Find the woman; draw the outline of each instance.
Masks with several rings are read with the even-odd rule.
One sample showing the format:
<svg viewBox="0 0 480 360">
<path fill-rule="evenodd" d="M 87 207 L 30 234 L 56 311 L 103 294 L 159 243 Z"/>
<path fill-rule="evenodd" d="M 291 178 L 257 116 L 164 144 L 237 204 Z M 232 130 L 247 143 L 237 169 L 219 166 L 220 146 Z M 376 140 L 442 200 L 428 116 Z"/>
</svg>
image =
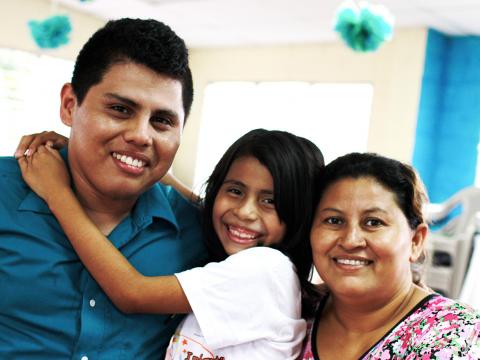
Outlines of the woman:
<svg viewBox="0 0 480 360">
<path fill-rule="evenodd" d="M 427 199 L 421 183 L 411 167 L 394 160 L 371 154 L 354 153 L 338 158 L 326 167 L 320 198 L 311 232 L 311 242 L 315 267 L 324 281 L 324 291 L 320 294 L 315 318 L 311 321 L 303 360 L 323 359 L 480 359 L 480 315 L 469 307 L 437 294 L 432 293 L 420 284 L 416 264 L 424 259 L 424 244 L 428 229 L 422 213 L 422 207 Z"/>
</svg>

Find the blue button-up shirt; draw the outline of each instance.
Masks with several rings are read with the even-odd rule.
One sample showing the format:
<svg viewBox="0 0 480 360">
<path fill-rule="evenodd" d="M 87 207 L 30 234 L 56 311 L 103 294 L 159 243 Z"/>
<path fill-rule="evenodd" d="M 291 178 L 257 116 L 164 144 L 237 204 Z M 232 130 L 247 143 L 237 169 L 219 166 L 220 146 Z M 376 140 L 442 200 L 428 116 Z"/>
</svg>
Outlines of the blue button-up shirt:
<svg viewBox="0 0 480 360">
<path fill-rule="evenodd" d="M 161 358 L 169 339 L 181 318 L 164 315 L 126 315 L 117 310 L 82 264 L 45 202 L 29 189 L 22 179 L 16 160 L 12 158 L 0 158 L 0 359 L 154 359 Z M 110 241 L 123 253 L 136 269 L 145 275 L 157 275 L 172 274 L 204 263 L 206 254 L 201 235 L 197 210 L 177 193 L 161 185 L 155 185 L 139 198 L 130 215 L 117 226 L 109 236 Z"/>
</svg>

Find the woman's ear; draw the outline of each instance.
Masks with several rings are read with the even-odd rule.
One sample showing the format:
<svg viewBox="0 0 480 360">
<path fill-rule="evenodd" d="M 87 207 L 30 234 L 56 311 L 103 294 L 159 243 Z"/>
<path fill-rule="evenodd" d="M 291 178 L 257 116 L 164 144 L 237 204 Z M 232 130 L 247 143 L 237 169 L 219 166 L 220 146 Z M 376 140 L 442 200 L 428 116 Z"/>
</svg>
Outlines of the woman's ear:
<svg viewBox="0 0 480 360">
<path fill-rule="evenodd" d="M 423 224 L 418 225 L 416 229 L 413 232 L 412 241 L 411 245 L 412 249 L 410 257 L 410 262 L 412 263 L 416 262 L 419 258 L 424 252 L 424 247 L 428 232 L 428 227 L 425 223 L 421 223 Z"/>
<path fill-rule="evenodd" d="M 67 83 L 62 86 L 61 92 L 61 96 L 60 115 L 62 122 L 66 125 L 70 127 L 72 126 L 73 119 L 75 110 L 77 106 L 77 99 L 72 87 L 71 83 Z"/>
</svg>

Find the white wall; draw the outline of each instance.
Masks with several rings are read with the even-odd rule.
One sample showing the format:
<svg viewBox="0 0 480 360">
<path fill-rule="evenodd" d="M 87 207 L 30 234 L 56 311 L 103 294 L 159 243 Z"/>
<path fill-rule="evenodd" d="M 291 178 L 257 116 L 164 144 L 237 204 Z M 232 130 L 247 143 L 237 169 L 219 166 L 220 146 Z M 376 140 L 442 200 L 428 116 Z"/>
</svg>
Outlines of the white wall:
<svg viewBox="0 0 480 360">
<path fill-rule="evenodd" d="M 202 100 L 205 87 L 209 82 L 235 80 L 261 81 L 290 80 L 317 82 L 368 82 L 374 85 L 374 97 L 368 143 L 368 150 L 380 153 L 410 163 L 412 154 L 425 52 L 427 31 L 423 28 L 397 31 L 393 41 L 384 45 L 380 50 L 372 54 L 356 54 L 341 43 L 315 44 L 308 45 L 219 49 L 193 49 L 190 53 L 191 64 L 195 83 L 195 99 L 191 114 L 186 126 L 183 141 L 174 165 L 174 173 L 187 184 L 192 184 L 199 129 L 201 125 Z"/>
<path fill-rule="evenodd" d="M 340 43 L 263 47 L 216 49 L 191 49 L 190 56 L 195 85 L 195 99 L 191 114 L 186 126 L 183 142 L 174 165 L 174 171 L 178 177 L 188 184 L 192 184 L 201 117 L 204 88 L 209 82 L 235 80 L 261 81 L 292 80 L 319 82 L 371 82 L 374 86 L 374 95 L 371 124 L 369 132 L 368 150 L 378 152 L 407 162 L 411 160 L 426 43 L 426 30 L 422 29 L 398 30 L 393 41 L 383 46 L 378 52 L 371 54 L 356 54 Z M 2 28 L 0 35 L 0 46 L 26 50 L 39 53 L 26 24 L 30 19 L 42 19 L 52 14 L 51 2 L 47 0 L 15 0 L 0 2 L 0 21 Z M 65 10 L 60 7 L 58 12 L 64 12 L 71 16 L 73 29 L 70 44 L 58 49 L 44 51 L 49 55 L 73 60 L 83 44 L 105 21 L 71 10 Z"/>
</svg>

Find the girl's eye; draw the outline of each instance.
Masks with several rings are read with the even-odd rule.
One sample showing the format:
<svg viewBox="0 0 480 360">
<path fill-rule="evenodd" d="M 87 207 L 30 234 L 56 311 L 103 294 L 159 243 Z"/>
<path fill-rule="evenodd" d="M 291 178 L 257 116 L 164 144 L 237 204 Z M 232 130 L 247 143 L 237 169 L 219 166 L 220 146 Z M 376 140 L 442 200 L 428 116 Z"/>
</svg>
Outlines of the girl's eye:
<svg viewBox="0 0 480 360">
<path fill-rule="evenodd" d="M 274 198 L 265 198 L 261 200 L 261 203 L 265 205 L 270 208 L 275 208 L 275 202 Z"/>
<path fill-rule="evenodd" d="M 330 225 L 339 225 L 343 224 L 343 220 L 341 218 L 337 217 L 329 217 L 325 219 L 324 222 Z"/>
<path fill-rule="evenodd" d="M 384 225 L 384 222 L 382 220 L 374 218 L 370 218 L 365 221 L 365 225 L 369 227 L 378 227 Z"/>
<path fill-rule="evenodd" d="M 227 187 L 226 192 L 235 196 L 240 196 L 242 194 L 241 190 L 240 190 L 237 188 L 228 188 Z"/>
</svg>

